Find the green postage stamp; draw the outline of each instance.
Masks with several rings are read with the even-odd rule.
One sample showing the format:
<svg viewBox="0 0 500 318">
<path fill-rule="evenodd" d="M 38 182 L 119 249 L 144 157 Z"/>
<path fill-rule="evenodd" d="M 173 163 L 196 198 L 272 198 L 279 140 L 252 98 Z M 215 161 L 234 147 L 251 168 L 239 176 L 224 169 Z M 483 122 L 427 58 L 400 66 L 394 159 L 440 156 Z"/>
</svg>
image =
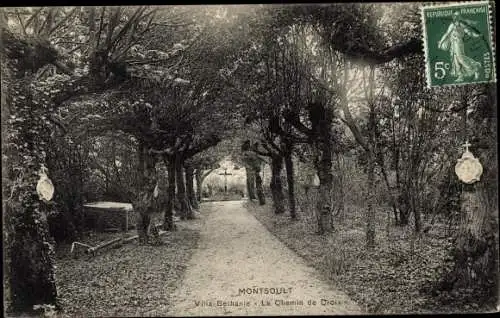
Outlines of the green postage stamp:
<svg viewBox="0 0 500 318">
<path fill-rule="evenodd" d="M 422 9 L 422 20 L 423 24 L 427 82 L 429 87 L 491 82 L 496 82 L 495 65 L 495 55 L 491 25 L 490 6 L 489 2 L 469 2 L 441 5 L 425 5 Z"/>
</svg>

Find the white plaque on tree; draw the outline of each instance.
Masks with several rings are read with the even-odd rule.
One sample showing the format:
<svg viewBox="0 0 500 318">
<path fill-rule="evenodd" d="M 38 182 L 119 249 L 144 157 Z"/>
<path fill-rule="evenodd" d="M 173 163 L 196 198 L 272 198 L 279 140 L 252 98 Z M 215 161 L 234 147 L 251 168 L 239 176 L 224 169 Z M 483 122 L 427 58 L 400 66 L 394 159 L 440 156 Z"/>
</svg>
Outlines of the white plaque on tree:
<svg viewBox="0 0 500 318">
<path fill-rule="evenodd" d="M 154 189 L 153 193 L 153 197 L 156 198 L 158 197 L 159 191 L 158 187 L 158 183 L 157 183 Z"/>
<path fill-rule="evenodd" d="M 455 172 L 459 179 L 463 182 L 467 184 L 472 184 L 480 180 L 483 170 L 482 166 L 478 159 L 474 157 L 474 155 L 470 152 L 468 148 L 471 145 L 467 142 L 464 146 L 466 147 L 466 151 L 463 154 L 461 158 L 456 161 L 458 161 L 455 167 Z"/>
<path fill-rule="evenodd" d="M 36 190 L 39 196 L 39 199 L 43 201 L 49 201 L 52 199 L 54 192 L 54 187 L 51 180 L 49 179 L 47 175 L 48 170 L 43 164 L 39 173 L 40 179 L 38 180 Z"/>
</svg>

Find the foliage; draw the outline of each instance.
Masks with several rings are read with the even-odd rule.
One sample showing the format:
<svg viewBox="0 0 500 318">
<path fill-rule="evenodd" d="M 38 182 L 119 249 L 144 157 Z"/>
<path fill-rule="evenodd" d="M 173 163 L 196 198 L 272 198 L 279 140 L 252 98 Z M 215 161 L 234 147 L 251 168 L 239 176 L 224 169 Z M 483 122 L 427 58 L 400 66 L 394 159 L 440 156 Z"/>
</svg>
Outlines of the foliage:
<svg viewBox="0 0 500 318">
<path fill-rule="evenodd" d="M 85 201 L 85 187 L 88 183 L 88 175 L 86 166 L 88 162 L 88 150 L 83 147 L 75 145 L 71 138 L 59 136 L 55 136 L 50 140 L 47 155 L 47 165 L 51 174 L 51 179 L 57 191 L 53 199 L 59 208 L 47 216 L 51 235 L 58 242 L 67 239 L 74 239 L 83 233 L 83 204 Z"/>
</svg>

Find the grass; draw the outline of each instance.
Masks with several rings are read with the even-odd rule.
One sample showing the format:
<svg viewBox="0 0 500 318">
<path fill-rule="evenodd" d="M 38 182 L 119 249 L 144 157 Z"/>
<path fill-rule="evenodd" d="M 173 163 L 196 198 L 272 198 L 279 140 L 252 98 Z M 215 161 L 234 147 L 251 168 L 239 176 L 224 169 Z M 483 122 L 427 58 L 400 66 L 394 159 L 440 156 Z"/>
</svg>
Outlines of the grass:
<svg viewBox="0 0 500 318">
<path fill-rule="evenodd" d="M 452 244 L 445 224 L 437 223 L 425 234 L 415 236 L 411 227 L 387 226 L 388 213 L 383 208 L 376 211 L 376 247 L 369 251 L 365 246 L 365 224 L 362 207 L 347 206 L 343 218 L 336 217 L 334 221 L 335 228 L 333 232 L 326 235 L 316 235 L 316 222 L 311 204 L 299 204 L 298 221 L 292 221 L 288 215 L 273 215 L 271 205 L 260 206 L 253 202 L 247 202 L 248 209 L 273 234 L 290 248 L 305 259 L 308 264 L 320 271 L 334 287 L 343 290 L 368 313 L 383 314 L 474 312 L 492 311 L 491 309 L 475 303 L 472 290 L 431 293 L 429 287 L 438 282 L 444 272 L 452 266 L 452 260 L 448 253 Z"/>
</svg>

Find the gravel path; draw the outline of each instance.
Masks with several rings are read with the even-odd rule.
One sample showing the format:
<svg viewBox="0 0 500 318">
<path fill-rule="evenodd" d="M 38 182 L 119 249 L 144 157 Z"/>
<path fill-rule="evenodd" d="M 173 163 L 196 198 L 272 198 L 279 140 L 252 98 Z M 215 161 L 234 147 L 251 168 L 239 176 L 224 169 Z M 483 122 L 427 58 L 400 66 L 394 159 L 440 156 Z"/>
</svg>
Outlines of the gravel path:
<svg viewBox="0 0 500 318">
<path fill-rule="evenodd" d="M 198 248 L 194 253 L 189 263 L 183 280 L 173 296 L 173 306 L 168 314 L 176 316 L 265 315 L 310 315 L 361 314 L 359 307 L 340 291 L 333 289 L 322 280 L 320 274 L 306 265 L 302 259 L 277 239 L 242 206 L 243 201 L 226 201 L 204 203 L 204 221 Z"/>
</svg>

